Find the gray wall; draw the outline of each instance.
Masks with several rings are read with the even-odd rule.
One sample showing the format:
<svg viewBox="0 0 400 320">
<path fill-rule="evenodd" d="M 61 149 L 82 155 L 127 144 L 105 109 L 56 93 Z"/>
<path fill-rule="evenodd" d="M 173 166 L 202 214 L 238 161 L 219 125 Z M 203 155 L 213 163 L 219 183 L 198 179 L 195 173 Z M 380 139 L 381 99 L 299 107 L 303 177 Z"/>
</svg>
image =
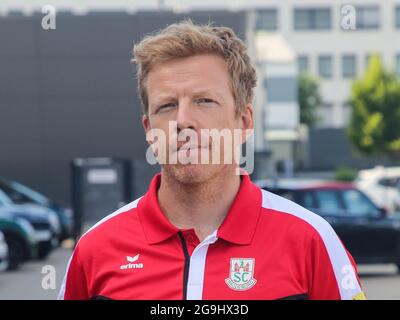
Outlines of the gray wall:
<svg viewBox="0 0 400 320">
<path fill-rule="evenodd" d="M 345 129 L 323 129 L 316 128 L 309 131 L 309 169 L 316 170 L 334 170 L 340 166 L 347 166 L 359 169 L 371 168 L 377 165 L 399 165 L 400 161 L 388 161 L 378 157 L 363 157 L 354 151 L 346 135 Z"/>
<path fill-rule="evenodd" d="M 130 63 L 132 45 L 146 34 L 189 16 L 196 22 L 214 21 L 216 25 L 224 25 L 232 27 L 238 35 L 245 38 L 245 13 L 214 11 L 178 15 L 167 12 L 160 13 L 144 12 L 131 15 L 123 13 L 94 13 L 83 16 L 75 16 L 66 13 L 57 15 L 57 30 L 44 31 L 41 27 L 41 15 L 0 17 L 0 176 L 20 181 L 55 199 L 68 203 L 70 199 L 70 162 L 75 157 L 114 157 L 131 159 L 139 169 L 135 177 L 135 196 L 143 192 L 156 168 L 149 168 L 144 159 L 146 145 L 141 124 L 141 111 L 137 95 L 134 71 Z"/>
</svg>

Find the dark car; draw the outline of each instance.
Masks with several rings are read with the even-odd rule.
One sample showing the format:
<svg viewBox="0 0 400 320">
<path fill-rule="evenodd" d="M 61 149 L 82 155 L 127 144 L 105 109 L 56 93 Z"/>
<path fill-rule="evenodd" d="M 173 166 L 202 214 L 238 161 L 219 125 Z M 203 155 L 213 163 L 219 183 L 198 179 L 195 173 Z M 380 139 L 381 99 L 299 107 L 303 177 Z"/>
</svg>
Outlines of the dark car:
<svg viewBox="0 0 400 320">
<path fill-rule="evenodd" d="M 330 223 L 351 254 L 352 254 L 357 263 L 365 264 L 374 263 L 395 263 L 400 273 L 400 217 L 396 216 L 389 216 L 384 208 L 380 208 L 376 205 L 362 192 L 356 188 L 353 184 L 347 183 L 318 183 L 293 185 L 286 185 L 277 183 L 265 184 L 259 184 L 262 188 L 293 201 L 315 213 L 321 216 Z"/>
<path fill-rule="evenodd" d="M 73 214 L 71 209 L 50 199 L 36 191 L 24 185 L 14 181 L 9 181 L 4 179 L 0 179 L 0 189 L 11 199 L 14 204 L 35 204 L 49 209 L 55 212 L 59 221 L 60 227 L 59 240 L 60 242 L 72 236 L 73 224 Z"/>
<path fill-rule="evenodd" d="M 16 270 L 22 262 L 36 258 L 38 253 L 38 245 L 35 234 L 35 231 L 29 222 L 24 219 L 16 217 L 7 210 L 6 208 L 0 207 L 0 231 L 3 235 L 8 247 L 8 257 L 7 270 Z"/>
<path fill-rule="evenodd" d="M 49 209 L 33 204 L 19 204 L 21 205 L 14 204 L 0 189 L 0 208 L 16 218 L 20 218 L 28 221 L 34 230 L 34 235 L 38 243 L 38 253 L 37 258 L 42 259 L 46 258 L 51 251 L 58 245 L 58 237 L 60 228 L 57 217 L 54 212 Z"/>
</svg>

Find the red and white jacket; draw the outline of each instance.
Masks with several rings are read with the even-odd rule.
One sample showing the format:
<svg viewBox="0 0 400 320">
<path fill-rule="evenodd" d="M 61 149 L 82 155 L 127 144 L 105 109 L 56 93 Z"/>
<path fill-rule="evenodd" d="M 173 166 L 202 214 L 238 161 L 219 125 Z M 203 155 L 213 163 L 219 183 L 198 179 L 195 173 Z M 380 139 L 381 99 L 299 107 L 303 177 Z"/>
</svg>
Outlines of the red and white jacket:
<svg viewBox="0 0 400 320">
<path fill-rule="evenodd" d="M 357 274 L 355 263 L 330 225 L 321 217 L 286 199 L 261 189 L 251 182 L 248 176 L 244 175 L 237 195 L 222 225 L 200 243 L 193 229 L 181 230 L 172 225 L 160 209 L 157 198 L 157 191 L 161 178 L 159 174 L 154 177 L 146 194 L 103 219 L 81 237 L 71 257 L 59 296 L 60 299 L 94 299 L 98 298 L 121 299 L 279 299 L 359 299 L 364 297 Z"/>
</svg>

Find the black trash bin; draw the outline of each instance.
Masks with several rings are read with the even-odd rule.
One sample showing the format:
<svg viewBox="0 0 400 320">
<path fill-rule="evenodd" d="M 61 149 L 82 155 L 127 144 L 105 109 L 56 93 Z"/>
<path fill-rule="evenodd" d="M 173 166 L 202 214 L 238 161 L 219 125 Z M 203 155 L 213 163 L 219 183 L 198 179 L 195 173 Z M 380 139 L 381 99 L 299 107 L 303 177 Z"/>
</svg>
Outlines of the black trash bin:
<svg viewBox="0 0 400 320">
<path fill-rule="evenodd" d="M 79 238 L 86 227 L 92 225 L 130 201 L 132 197 L 133 191 L 131 186 L 132 176 L 132 168 L 130 160 L 106 158 L 77 158 L 72 161 L 72 166 L 71 170 L 72 174 L 72 203 L 74 211 L 74 233 L 75 239 Z"/>
</svg>

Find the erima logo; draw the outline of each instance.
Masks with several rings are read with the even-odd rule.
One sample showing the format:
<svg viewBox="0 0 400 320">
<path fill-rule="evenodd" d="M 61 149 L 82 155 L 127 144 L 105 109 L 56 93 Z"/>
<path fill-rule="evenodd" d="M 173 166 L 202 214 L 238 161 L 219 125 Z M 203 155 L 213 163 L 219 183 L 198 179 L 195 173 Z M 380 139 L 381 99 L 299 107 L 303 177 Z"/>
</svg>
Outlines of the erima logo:
<svg viewBox="0 0 400 320">
<path fill-rule="evenodd" d="M 129 256 L 126 256 L 126 257 L 128 264 L 122 265 L 120 267 L 121 270 L 130 269 L 142 269 L 143 267 L 143 263 L 133 263 L 136 262 L 139 258 L 140 254 L 137 254 L 137 255 L 133 257 Z"/>
</svg>

